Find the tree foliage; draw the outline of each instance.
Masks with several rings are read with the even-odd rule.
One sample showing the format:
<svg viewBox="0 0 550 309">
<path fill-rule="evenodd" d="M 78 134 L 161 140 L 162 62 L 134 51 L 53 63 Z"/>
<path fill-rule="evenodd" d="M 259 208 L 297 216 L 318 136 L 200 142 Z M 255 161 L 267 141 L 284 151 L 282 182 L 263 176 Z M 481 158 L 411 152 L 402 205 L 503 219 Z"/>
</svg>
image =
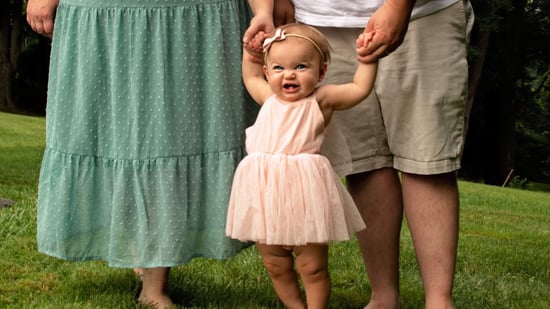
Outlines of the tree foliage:
<svg viewBox="0 0 550 309">
<path fill-rule="evenodd" d="M 533 180 L 542 181 L 549 181 L 550 168 L 550 146 L 548 132 L 549 114 L 548 95 L 549 47 L 544 43 L 549 42 L 549 19 L 545 14 L 549 8 L 548 1 L 493 1 L 478 0 L 472 1 L 476 15 L 476 27 L 473 37 L 472 47 L 476 48 L 476 38 L 486 36 L 486 51 L 476 49 L 471 53 L 474 57 L 481 52 L 484 56 L 484 64 L 478 83 L 469 89 L 474 89 L 470 128 L 464 154 L 464 169 L 462 173 L 465 177 L 481 179 L 488 184 L 503 184 L 510 173 Z"/>
</svg>

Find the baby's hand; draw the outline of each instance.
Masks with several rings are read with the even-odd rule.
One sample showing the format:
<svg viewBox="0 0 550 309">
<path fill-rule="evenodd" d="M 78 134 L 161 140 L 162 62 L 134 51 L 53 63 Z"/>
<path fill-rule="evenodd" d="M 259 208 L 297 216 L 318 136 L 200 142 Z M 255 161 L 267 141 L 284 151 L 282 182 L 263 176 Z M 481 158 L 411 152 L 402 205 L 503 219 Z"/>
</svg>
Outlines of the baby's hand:
<svg viewBox="0 0 550 309">
<path fill-rule="evenodd" d="M 264 32 L 263 31 L 259 31 L 256 35 L 244 43 L 244 47 L 247 52 L 254 58 L 254 62 L 263 63 L 263 42 L 268 35 Z"/>
<path fill-rule="evenodd" d="M 360 60 L 359 55 L 363 54 L 362 53 L 368 46 L 373 40 L 375 33 L 374 31 L 373 31 L 365 33 L 361 33 L 356 40 L 356 51 L 358 55 L 358 59 Z"/>
<path fill-rule="evenodd" d="M 371 41 L 372 41 L 375 34 L 374 30 L 370 32 L 366 33 L 361 33 L 358 37 L 356 41 L 356 48 L 366 48 Z"/>
<path fill-rule="evenodd" d="M 267 35 L 264 31 L 259 31 L 252 39 L 251 38 L 247 44 L 246 42 L 246 47 L 249 52 L 252 52 L 262 54 L 263 52 L 263 42 L 267 36 Z"/>
</svg>

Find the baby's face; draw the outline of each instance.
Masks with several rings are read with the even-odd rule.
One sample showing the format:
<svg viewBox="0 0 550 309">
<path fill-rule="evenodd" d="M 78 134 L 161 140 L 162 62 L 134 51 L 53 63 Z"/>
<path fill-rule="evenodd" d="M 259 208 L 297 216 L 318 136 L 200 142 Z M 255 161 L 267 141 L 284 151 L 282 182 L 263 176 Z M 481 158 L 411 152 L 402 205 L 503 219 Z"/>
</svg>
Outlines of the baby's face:
<svg viewBox="0 0 550 309">
<path fill-rule="evenodd" d="M 305 39 L 289 37 L 283 41 L 273 43 L 268 53 L 266 63 L 264 67 L 265 74 L 272 91 L 276 94 L 278 98 L 288 102 L 292 102 L 306 97 L 312 94 L 321 78 L 320 74 L 321 66 L 321 56 L 312 44 Z"/>
</svg>

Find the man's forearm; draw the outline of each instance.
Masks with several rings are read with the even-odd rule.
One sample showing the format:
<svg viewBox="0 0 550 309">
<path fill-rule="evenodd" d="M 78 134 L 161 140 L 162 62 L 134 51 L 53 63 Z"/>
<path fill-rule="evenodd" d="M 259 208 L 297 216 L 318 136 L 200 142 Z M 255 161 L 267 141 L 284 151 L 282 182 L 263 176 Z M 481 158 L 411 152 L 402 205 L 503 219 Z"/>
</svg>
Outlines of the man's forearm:
<svg viewBox="0 0 550 309">
<path fill-rule="evenodd" d="M 416 0 L 387 0 L 385 5 L 388 5 L 402 13 L 410 15 L 414 6 L 416 2 Z"/>
</svg>

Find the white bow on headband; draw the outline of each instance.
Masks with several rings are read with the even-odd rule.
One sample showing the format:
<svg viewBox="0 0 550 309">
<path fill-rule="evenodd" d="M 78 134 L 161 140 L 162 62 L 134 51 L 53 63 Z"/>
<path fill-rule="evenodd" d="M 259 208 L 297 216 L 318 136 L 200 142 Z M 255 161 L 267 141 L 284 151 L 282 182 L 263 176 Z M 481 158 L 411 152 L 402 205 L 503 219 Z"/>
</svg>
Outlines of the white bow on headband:
<svg viewBox="0 0 550 309">
<path fill-rule="evenodd" d="M 324 57 L 326 61 L 327 60 L 325 54 L 318 44 L 315 41 L 308 37 L 300 34 L 293 34 L 295 33 L 286 34 L 286 30 L 281 30 L 283 29 L 278 28 L 273 36 L 265 39 L 263 45 L 263 49 L 264 53 L 267 53 L 273 42 L 282 41 L 286 39 L 288 37 L 293 37 L 303 39 L 309 41 L 316 49 L 320 54 L 323 59 Z"/>
<path fill-rule="evenodd" d="M 286 37 L 285 30 L 283 30 L 279 28 L 280 29 L 277 29 L 275 33 L 272 37 L 268 38 L 265 39 L 263 43 L 263 51 L 266 52 L 270 47 L 273 42 L 277 41 L 281 41 L 286 39 Z"/>
</svg>

